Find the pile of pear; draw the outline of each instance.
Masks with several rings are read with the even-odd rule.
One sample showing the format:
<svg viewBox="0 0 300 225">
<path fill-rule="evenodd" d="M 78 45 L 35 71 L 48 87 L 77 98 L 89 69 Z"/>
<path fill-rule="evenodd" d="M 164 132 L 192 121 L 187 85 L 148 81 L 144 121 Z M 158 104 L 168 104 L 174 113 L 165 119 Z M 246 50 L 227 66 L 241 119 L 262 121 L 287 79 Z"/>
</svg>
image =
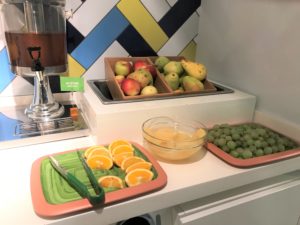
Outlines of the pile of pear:
<svg viewBox="0 0 300 225">
<path fill-rule="evenodd" d="M 159 56 L 154 63 L 157 68 L 164 76 L 165 80 L 173 91 L 177 93 L 187 92 L 194 91 L 199 91 L 204 90 L 204 86 L 203 82 L 205 81 L 207 74 L 207 69 L 203 64 L 192 61 L 190 61 L 183 59 L 179 61 L 170 60 L 170 59 L 164 56 Z"/>
</svg>

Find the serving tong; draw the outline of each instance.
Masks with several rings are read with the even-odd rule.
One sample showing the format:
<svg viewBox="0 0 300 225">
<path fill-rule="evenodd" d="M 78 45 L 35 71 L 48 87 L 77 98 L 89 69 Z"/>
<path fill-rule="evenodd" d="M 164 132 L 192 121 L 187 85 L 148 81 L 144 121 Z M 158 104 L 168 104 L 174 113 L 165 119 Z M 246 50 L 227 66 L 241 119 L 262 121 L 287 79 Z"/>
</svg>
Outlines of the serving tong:
<svg viewBox="0 0 300 225">
<path fill-rule="evenodd" d="M 92 171 L 84 159 L 79 151 L 77 151 L 78 158 L 79 158 L 87 175 L 95 193 L 96 194 L 91 194 L 86 185 L 82 182 L 75 176 L 71 173 L 66 170 L 59 162 L 60 161 L 56 160 L 54 156 L 49 156 L 49 159 L 51 164 L 56 171 L 67 181 L 69 185 L 75 189 L 80 195 L 81 197 L 86 198 L 87 198 L 91 205 L 94 205 L 92 206 L 103 204 L 105 199 L 105 194 L 104 190 L 98 183 Z"/>
</svg>

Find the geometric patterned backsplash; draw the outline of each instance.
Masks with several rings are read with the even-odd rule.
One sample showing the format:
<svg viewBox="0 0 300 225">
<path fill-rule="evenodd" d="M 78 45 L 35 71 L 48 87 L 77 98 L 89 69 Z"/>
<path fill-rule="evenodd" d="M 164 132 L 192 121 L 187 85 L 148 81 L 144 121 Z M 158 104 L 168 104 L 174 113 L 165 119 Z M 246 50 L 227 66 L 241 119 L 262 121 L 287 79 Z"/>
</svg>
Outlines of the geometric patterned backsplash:
<svg viewBox="0 0 300 225">
<path fill-rule="evenodd" d="M 175 56 L 179 55 L 191 59 L 195 59 L 198 28 L 199 15 L 197 11 L 201 4 L 201 0 L 108 0 L 104 1 L 96 0 L 67 0 L 66 5 L 66 9 L 68 12 L 72 11 L 72 15 L 67 19 L 67 42 L 69 71 L 63 75 L 75 77 L 82 77 L 89 80 L 94 79 L 105 79 L 103 57 L 128 56 L 142 56 L 165 55 Z M 0 27 L 0 96 L 25 95 L 33 93 L 33 79 L 16 76 L 10 72 L 6 49 L 3 38 L 3 32 Z M 53 92 L 59 92 L 59 80 L 58 76 L 51 76 L 50 81 Z"/>
</svg>

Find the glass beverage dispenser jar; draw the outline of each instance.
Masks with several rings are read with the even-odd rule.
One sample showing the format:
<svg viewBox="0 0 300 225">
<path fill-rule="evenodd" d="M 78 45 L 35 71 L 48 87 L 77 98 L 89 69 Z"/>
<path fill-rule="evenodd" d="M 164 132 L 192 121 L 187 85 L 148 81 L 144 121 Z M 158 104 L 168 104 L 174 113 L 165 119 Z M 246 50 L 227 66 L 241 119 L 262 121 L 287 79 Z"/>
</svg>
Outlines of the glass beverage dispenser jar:
<svg viewBox="0 0 300 225">
<path fill-rule="evenodd" d="M 47 121 L 53 118 L 58 118 L 64 114 L 64 107 L 55 101 L 52 94 L 49 83 L 48 75 L 59 75 L 67 70 L 66 32 L 66 24 L 64 8 L 65 4 L 65 0 L 0 0 L 1 19 L 5 33 L 6 44 L 12 72 L 17 75 L 34 77 L 34 94 L 32 102 L 30 106 L 26 108 L 25 113 L 29 118 L 39 121 Z"/>
</svg>

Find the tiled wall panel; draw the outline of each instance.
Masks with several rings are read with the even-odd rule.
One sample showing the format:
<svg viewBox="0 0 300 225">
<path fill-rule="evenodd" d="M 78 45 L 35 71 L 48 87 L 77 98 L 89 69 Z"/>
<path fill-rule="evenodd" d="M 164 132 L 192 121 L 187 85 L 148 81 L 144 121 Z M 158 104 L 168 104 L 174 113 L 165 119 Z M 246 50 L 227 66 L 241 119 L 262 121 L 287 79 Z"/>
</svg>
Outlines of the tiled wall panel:
<svg viewBox="0 0 300 225">
<path fill-rule="evenodd" d="M 196 52 L 196 43 L 195 39 L 198 33 L 198 25 L 199 17 L 197 10 L 201 4 L 201 0 L 151 0 L 109 0 L 102 1 L 88 0 L 67 0 L 66 6 L 67 14 L 67 31 L 68 53 L 69 71 L 64 75 L 75 77 L 82 77 L 85 79 L 105 79 L 103 58 L 109 56 L 137 56 L 160 55 L 182 55 L 190 59 L 194 59 Z M 0 96 L 27 94 L 31 94 L 33 81 L 32 78 L 25 78 L 19 77 L 16 79 L 15 75 L 10 72 L 6 50 L 3 39 L 3 32 L 0 27 Z M 54 87 L 54 92 L 59 91 L 59 87 Z"/>
</svg>

